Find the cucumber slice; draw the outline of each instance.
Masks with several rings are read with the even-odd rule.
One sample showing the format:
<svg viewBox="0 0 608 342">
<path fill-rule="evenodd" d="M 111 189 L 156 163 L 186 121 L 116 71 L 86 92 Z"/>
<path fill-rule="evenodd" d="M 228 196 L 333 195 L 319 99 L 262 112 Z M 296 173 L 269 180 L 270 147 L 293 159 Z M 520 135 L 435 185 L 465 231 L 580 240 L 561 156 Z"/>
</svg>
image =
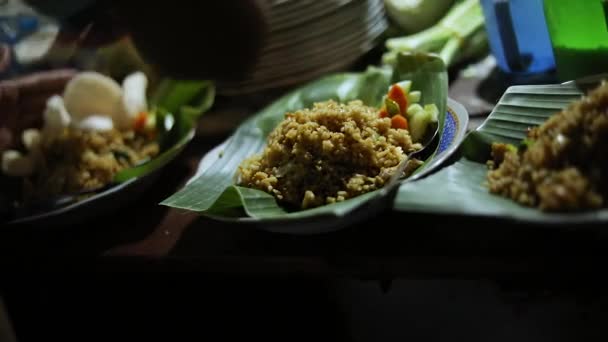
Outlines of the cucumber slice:
<svg viewBox="0 0 608 342">
<path fill-rule="evenodd" d="M 408 93 L 411 87 L 412 83 L 412 81 L 406 80 L 404 81 L 398 82 L 397 85 L 399 85 L 403 90 L 406 94 Z M 389 85 L 389 89 L 390 91 L 390 87 Z"/>
<path fill-rule="evenodd" d="M 413 91 L 406 94 L 408 102 L 409 103 L 417 103 L 420 101 L 421 97 L 421 92 L 419 91 Z"/>
<path fill-rule="evenodd" d="M 412 104 L 408 106 L 407 113 L 407 118 L 410 119 L 415 115 L 415 113 L 422 111 L 424 111 L 423 107 L 419 104 Z"/>
<path fill-rule="evenodd" d="M 413 114 L 409 122 L 410 134 L 413 142 L 419 142 L 424 136 L 429 125 L 432 121 L 432 112 L 424 110 L 418 111 Z"/>
<path fill-rule="evenodd" d="M 429 104 L 424 106 L 424 110 L 430 113 L 432 121 L 433 122 L 437 122 L 438 120 L 439 111 L 436 105 L 434 104 Z"/>
</svg>

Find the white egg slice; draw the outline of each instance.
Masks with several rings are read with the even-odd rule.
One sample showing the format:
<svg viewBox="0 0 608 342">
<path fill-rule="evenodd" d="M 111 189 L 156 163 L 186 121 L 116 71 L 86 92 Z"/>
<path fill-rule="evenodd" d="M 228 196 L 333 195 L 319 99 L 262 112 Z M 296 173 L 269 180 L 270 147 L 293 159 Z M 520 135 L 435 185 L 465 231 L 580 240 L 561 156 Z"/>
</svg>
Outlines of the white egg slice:
<svg viewBox="0 0 608 342">
<path fill-rule="evenodd" d="M 116 120 L 120 120 L 122 113 L 122 101 L 123 91 L 120 85 L 111 78 L 96 72 L 82 72 L 69 81 L 65 89 L 63 96 L 65 107 L 75 121 L 80 121 L 89 116 L 94 115 L 102 115 L 110 117 Z"/>
<path fill-rule="evenodd" d="M 44 119 L 43 136 L 46 141 L 50 141 L 54 139 L 63 132 L 63 130 L 69 126 L 72 120 L 64 105 L 62 97 L 58 95 L 55 95 L 47 100 L 46 107 L 44 114 Z"/>
<path fill-rule="evenodd" d="M 89 131 L 97 131 L 99 132 L 113 130 L 114 124 L 112 118 L 106 116 L 98 115 L 91 115 L 75 123 L 76 127 L 82 130 Z"/>
<path fill-rule="evenodd" d="M 135 72 L 125 78 L 122 85 L 123 89 L 123 96 L 122 100 L 123 110 L 123 116 L 117 123 L 123 128 L 130 128 L 138 114 L 147 110 L 147 106 L 146 91 L 148 83 L 148 80 L 146 76 L 143 72 Z"/>
</svg>

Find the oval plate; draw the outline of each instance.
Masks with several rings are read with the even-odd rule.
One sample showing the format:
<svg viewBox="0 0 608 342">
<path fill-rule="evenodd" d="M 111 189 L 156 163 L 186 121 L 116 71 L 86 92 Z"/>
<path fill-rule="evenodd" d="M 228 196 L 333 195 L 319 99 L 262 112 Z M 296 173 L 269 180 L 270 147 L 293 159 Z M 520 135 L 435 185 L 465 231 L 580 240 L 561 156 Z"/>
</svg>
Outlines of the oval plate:
<svg viewBox="0 0 608 342">
<path fill-rule="evenodd" d="M 369 217 L 385 209 L 387 205 L 386 201 L 390 201 L 391 197 L 383 196 L 377 201 L 370 201 L 360 208 L 344 216 L 338 217 L 329 215 L 308 217 L 299 220 L 287 219 L 266 219 L 262 220 L 249 217 L 229 217 L 213 215 L 208 216 L 219 221 L 246 224 L 271 232 L 304 235 L 326 233 L 338 230 Z M 458 148 L 465 135 L 469 118 L 468 113 L 462 104 L 448 98 L 448 108 L 440 141 L 437 151 L 430 161 L 425 164 L 423 170 L 418 173 L 420 177 L 428 175 L 437 170 Z M 186 184 L 190 184 L 221 157 L 228 140 L 210 151 L 201 159 L 196 174 Z"/>
<path fill-rule="evenodd" d="M 16 218 L 9 218 L 9 222 L 1 222 L 7 226 L 24 225 L 51 226 L 75 224 L 110 212 L 128 203 L 154 183 L 163 167 L 178 156 L 193 138 L 196 130 L 195 123 L 198 117 L 212 106 L 215 96 L 215 89 L 212 83 L 208 81 L 184 81 L 164 79 L 153 93 L 150 101 L 151 107 L 163 108 L 167 112 L 172 114 L 174 122 L 168 133 L 169 142 L 159 155 L 142 165 L 124 170 L 115 176 L 116 185 L 93 195 L 83 200 L 50 210 Z"/>
<path fill-rule="evenodd" d="M 42 212 L 11 220 L 5 223 L 6 227 L 27 225 L 28 226 L 37 226 L 52 227 L 76 224 L 92 218 L 107 214 L 133 201 L 154 183 L 158 178 L 164 166 L 178 155 L 180 154 L 194 136 L 194 129 L 187 136 L 188 138 L 175 150 L 173 155 L 164 163 L 148 173 L 142 176 L 132 178 L 93 195 L 87 198 L 68 205 L 51 210 Z"/>
</svg>

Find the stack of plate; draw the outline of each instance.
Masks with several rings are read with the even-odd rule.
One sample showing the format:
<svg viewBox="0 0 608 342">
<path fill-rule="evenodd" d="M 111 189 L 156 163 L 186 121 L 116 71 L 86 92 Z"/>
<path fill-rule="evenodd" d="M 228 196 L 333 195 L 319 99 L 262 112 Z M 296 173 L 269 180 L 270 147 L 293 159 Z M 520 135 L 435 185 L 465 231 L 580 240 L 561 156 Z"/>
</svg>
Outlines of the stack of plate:
<svg viewBox="0 0 608 342">
<path fill-rule="evenodd" d="M 346 69 L 377 44 L 378 37 L 388 28 L 382 0 L 269 0 L 269 32 L 258 63 L 252 73 L 244 79 L 236 82 L 218 84 L 218 92 L 228 95 L 259 92 L 265 90 L 293 85 L 313 79 L 327 73 Z"/>
</svg>

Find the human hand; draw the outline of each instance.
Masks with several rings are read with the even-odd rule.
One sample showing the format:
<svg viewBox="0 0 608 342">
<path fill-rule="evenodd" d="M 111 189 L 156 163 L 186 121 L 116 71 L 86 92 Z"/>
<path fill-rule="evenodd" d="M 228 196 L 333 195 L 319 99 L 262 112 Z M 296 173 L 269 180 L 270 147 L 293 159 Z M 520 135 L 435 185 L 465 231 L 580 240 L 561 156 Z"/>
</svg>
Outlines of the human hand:
<svg viewBox="0 0 608 342">
<path fill-rule="evenodd" d="M 21 132 L 28 128 L 41 126 L 47 99 L 56 94 L 62 94 L 65 86 L 70 79 L 75 75 L 76 71 L 71 69 L 60 69 L 56 70 L 40 72 L 10 80 L 0 81 L 0 151 L 16 147 L 20 142 Z"/>
</svg>

